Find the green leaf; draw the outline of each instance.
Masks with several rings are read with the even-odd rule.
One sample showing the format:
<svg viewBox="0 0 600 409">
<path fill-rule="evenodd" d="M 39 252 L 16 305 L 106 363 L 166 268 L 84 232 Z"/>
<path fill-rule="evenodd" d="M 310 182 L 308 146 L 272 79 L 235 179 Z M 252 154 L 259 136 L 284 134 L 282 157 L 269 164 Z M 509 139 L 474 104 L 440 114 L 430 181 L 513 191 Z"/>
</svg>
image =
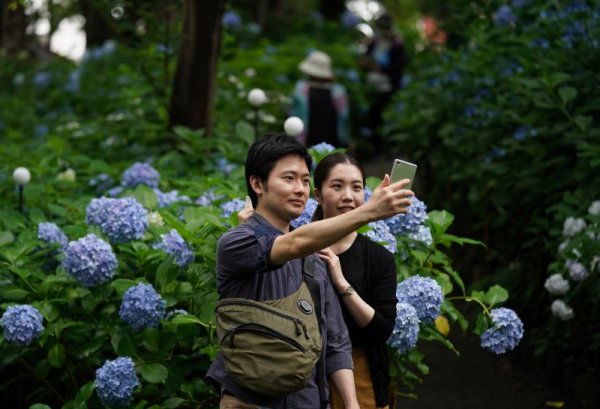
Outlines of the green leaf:
<svg viewBox="0 0 600 409">
<path fill-rule="evenodd" d="M 479 336 L 489 328 L 489 323 L 483 313 L 481 313 L 477 315 L 474 331 L 474 333 L 478 335 Z"/>
<path fill-rule="evenodd" d="M 44 404 L 37 403 L 30 406 L 29 409 L 51 409 L 51 407 L 45 404 Z"/>
<path fill-rule="evenodd" d="M 558 92 L 564 105 L 565 105 L 572 101 L 576 97 L 578 93 L 576 89 L 572 87 L 562 87 L 558 89 Z"/>
<path fill-rule="evenodd" d="M 181 325 L 185 325 L 196 324 L 201 325 L 208 328 L 208 324 L 202 321 L 196 317 L 192 315 L 186 315 L 178 314 L 173 317 L 169 322 L 173 324 Z"/>
<path fill-rule="evenodd" d="M 156 193 L 149 186 L 143 185 L 138 185 L 133 193 L 133 197 L 143 206 L 148 209 L 153 210 L 157 208 L 157 202 L 158 204 Z"/>
<path fill-rule="evenodd" d="M 65 349 L 63 345 L 59 343 L 57 343 L 51 347 L 48 353 L 48 360 L 51 365 L 56 368 L 60 368 L 63 366 L 65 359 Z"/>
<path fill-rule="evenodd" d="M 509 296 L 508 292 L 502 287 L 499 285 L 494 285 L 488 289 L 486 296 L 487 300 L 490 305 L 490 307 L 496 304 L 503 302 L 507 300 Z"/>
<path fill-rule="evenodd" d="M 589 129 L 593 121 L 593 118 L 589 116 L 585 116 L 579 115 L 575 117 L 575 122 L 578 127 L 584 132 L 588 129 Z"/>
<path fill-rule="evenodd" d="M 152 363 L 150 364 L 143 364 L 139 366 L 140 372 L 144 380 L 150 383 L 164 383 L 168 376 L 168 369 L 163 365 L 159 363 Z"/>
<path fill-rule="evenodd" d="M 249 123 L 245 121 L 238 121 L 235 126 L 236 135 L 245 141 L 249 144 L 253 142 L 255 138 L 255 134 L 253 126 Z"/>
<path fill-rule="evenodd" d="M 86 404 L 88 400 L 92 395 L 92 394 L 95 389 L 95 383 L 94 381 L 90 381 L 81 387 L 77 394 L 75 398 L 76 403 L 80 405 L 82 405 Z"/>
<path fill-rule="evenodd" d="M 0 234 L 0 246 L 5 246 L 3 245 L 9 244 L 14 242 L 14 234 L 10 231 L 1 231 Z"/>
<path fill-rule="evenodd" d="M 0 286 L 0 299 L 8 301 L 18 301 L 26 298 L 29 294 L 27 291 L 15 286 L 8 284 Z"/>
<path fill-rule="evenodd" d="M 454 216 L 450 213 L 444 210 L 441 211 L 435 210 L 428 213 L 429 218 L 429 222 L 430 222 L 433 229 L 437 236 L 443 234 L 454 221 Z"/>
<path fill-rule="evenodd" d="M 489 304 L 488 301 L 487 296 L 484 292 L 473 290 L 470 297 L 480 301 L 485 304 Z"/>
<path fill-rule="evenodd" d="M 174 397 L 175 398 L 170 398 L 164 401 L 162 405 L 163 408 L 170 409 L 176 408 L 186 401 L 185 399 Z"/>
<path fill-rule="evenodd" d="M 139 281 L 128 279 L 114 279 L 110 284 L 110 285 L 116 292 L 119 297 L 123 296 L 126 291 L 131 287 L 136 285 L 140 282 Z"/>
</svg>

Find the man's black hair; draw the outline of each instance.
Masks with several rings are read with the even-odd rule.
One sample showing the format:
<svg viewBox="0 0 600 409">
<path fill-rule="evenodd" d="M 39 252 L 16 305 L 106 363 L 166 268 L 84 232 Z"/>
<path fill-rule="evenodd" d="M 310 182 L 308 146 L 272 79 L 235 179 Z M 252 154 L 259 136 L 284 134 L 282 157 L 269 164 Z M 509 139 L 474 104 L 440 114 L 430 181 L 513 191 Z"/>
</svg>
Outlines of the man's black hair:
<svg viewBox="0 0 600 409">
<path fill-rule="evenodd" d="M 248 193 L 252 201 L 253 207 L 256 208 L 258 198 L 256 193 L 252 188 L 250 182 L 250 176 L 257 176 L 265 185 L 270 173 L 278 160 L 288 155 L 298 155 L 303 158 L 306 163 L 308 169 L 311 170 L 313 160 L 305 147 L 294 138 L 282 133 L 270 133 L 265 135 L 253 143 L 249 148 L 245 165 L 245 175 Z"/>
</svg>

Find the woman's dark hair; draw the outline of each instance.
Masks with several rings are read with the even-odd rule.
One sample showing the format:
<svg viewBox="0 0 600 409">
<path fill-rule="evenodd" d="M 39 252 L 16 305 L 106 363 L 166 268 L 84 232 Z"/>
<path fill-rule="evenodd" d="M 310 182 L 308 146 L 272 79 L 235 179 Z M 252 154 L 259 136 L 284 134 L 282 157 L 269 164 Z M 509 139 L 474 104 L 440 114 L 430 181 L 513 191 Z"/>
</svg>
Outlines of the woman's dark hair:
<svg viewBox="0 0 600 409">
<path fill-rule="evenodd" d="M 317 189 L 321 190 L 324 181 L 328 178 L 331 171 L 337 164 L 348 164 L 357 167 L 361 173 L 363 181 L 363 187 L 365 184 L 365 173 L 363 168 L 355 158 L 345 153 L 335 152 L 324 157 L 317 165 L 314 172 L 313 182 L 315 190 Z M 323 210 L 321 205 L 319 203 L 316 208 L 311 221 L 323 220 Z"/>
<path fill-rule="evenodd" d="M 256 193 L 252 188 L 250 182 L 251 176 L 256 176 L 265 184 L 267 181 L 270 173 L 278 160 L 287 155 L 298 155 L 303 158 L 309 170 L 312 168 L 312 158 L 305 147 L 294 138 L 282 133 L 269 133 L 260 138 L 251 145 L 248 151 L 245 166 L 245 175 L 248 194 L 252 202 L 254 208 L 256 208 L 258 198 Z"/>
</svg>

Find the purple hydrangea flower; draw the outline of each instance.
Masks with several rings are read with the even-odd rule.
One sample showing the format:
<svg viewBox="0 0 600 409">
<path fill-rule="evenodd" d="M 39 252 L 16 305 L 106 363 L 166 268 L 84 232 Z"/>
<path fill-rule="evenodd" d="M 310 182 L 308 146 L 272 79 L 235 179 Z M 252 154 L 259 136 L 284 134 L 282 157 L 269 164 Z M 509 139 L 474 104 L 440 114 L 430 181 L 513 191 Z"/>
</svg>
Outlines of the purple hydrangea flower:
<svg viewBox="0 0 600 409">
<path fill-rule="evenodd" d="M 139 380 L 135 372 L 135 365 L 133 361 L 130 357 L 120 357 L 112 361 L 108 360 L 99 368 L 96 371 L 95 385 L 98 396 L 103 404 L 108 407 L 116 407 L 130 405 L 134 389 L 139 385 Z"/>
<path fill-rule="evenodd" d="M 28 346 L 44 331 L 43 321 L 43 317 L 39 311 L 34 307 L 30 305 L 17 305 L 8 307 L 2 316 L 0 321 L 4 329 L 4 336 L 7 341 L 18 346 Z"/>
<path fill-rule="evenodd" d="M 424 202 L 420 200 L 415 196 L 411 197 L 411 205 L 409 206 L 407 214 L 399 214 L 385 220 L 385 222 L 388 226 L 393 234 L 397 236 L 408 235 L 411 233 L 418 233 L 420 228 L 427 218 L 427 207 Z"/>
<path fill-rule="evenodd" d="M 104 198 L 92 199 L 86 210 L 86 223 L 98 225 L 101 229 L 110 239 L 113 243 L 122 243 L 142 238 L 148 226 L 147 211 L 134 198 L 130 197 L 120 199 Z"/>
<path fill-rule="evenodd" d="M 517 141 L 522 141 L 530 137 L 535 137 L 537 134 L 537 130 L 528 126 L 519 126 L 515 131 L 513 135 L 513 138 Z"/>
<path fill-rule="evenodd" d="M 231 174 L 231 173 L 237 166 L 236 164 L 232 163 L 230 163 L 227 159 L 223 158 L 219 158 L 217 161 L 217 168 L 227 176 Z"/>
<path fill-rule="evenodd" d="M 33 80 L 35 87 L 40 88 L 46 88 L 51 84 L 52 80 L 52 73 L 46 71 L 43 71 L 36 73 Z"/>
<path fill-rule="evenodd" d="M 108 190 L 106 193 L 109 196 L 115 198 L 121 194 L 124 190 L 125 189 L 121 186 L 117 186 Z"/>
<path fill-rule="evenodd" d="M 340 21 L 343 27 L 350 28 L 352 28 L 359 24 L 361 21 L 360 17 L 359 17 L 351 11 L 350 10 L 346 10 L 340 17 Z"/>
<path fill-rule="evenodd" d="M 504 308 L 496 308 L 491 310 L 490 314 L 493 326 L 487 329 L 481 336 L 481 346 L 485 349 L 497 354 L 502 354 L 515 348 L 519 343 L 524 333 L 523 323 L 512 309 Z"/>
<path fill-rule="evenodd" d="M 494 17 L 494 21 L 497 26 L 509 26 L 516 23 L 517 19 L 510 6 L 506 5 L 501 5 L 497 10 Z"/>
<path fill-rule="evenodd" d="M 140 283 L 131 287 L 125 292 L 119 312 L 119 317 L 137 331 L 147 328 L 156 328 L 165 314 L 165 302 L 159 294 L 155 290 L 151 284 Z"/>
<path fill-rule="evenodd" d="M 404 280 L 398 284 L 396 294 L 398 301 L 410 304 L 415 307 L 418 316 L 421 322 L 426 323 L 431 323 L 438 317 L 443 299 L 443 293 L 439 284 L 431 278 L 419 276 L 413 276 Z"/>
<path fill-rule="evenodd" d="M 397 250 L 397 244 L 396 237 L 393 235 L 388 226 L 384 221 L 380 220 L 373 222 L 369 223 L 370 230 L 369 230 L 363 234 L 368 237 L 372 240 L 381 244 L 389 251 L 394 254 Z"/>
<path fill-rule="evenodd" d="M 121 179 L 121 184 L 126 187 L 133 188 L 141 184 L 154 188 L 158 187 L 160 175 L 153 167 L 146 163 L 137 162 L 123 172 Z"/>
<path fill-rule="evenodd" d="M 43 222 L 38 224 L 38 239 L 42 240 L 48 243 L 54 244 L 58 244 L 62 247 L 66 246 L 68 242 L 68 238 L 62 231 L 55 223 L 47 222 Z"/>
<path fill-rule="evenodd" d="M 161 237 L 162 241 L 154 245 L 154 248 L 160 249 L 173 256 L 177 265 L 183 267 L 189 264 L 193 261 L 195 256 L 179 233 L 175 230 L 171 230 L 168 234 L 162 234 Z"/>
<path fill-rule="evenodd" d="M 419 333 L 419 319 L 416 310 L 412 305 L 401 302 L 396 303 L 396 319 L 392 333 L 387 341 L 387 343 L 399 353 L 404 354 L 408 352 L 416 345 Z"/>
<path fill-rule="evenodd" d="M 234 213 L 236 213 L 243 209 L 245 205 L 245 201 L 240 199 L 236 198 L 221 204 L 220 207 L 222 210 L 222 217 L 227 218 L 228 218 Z"/>
<path fill-rule="evenodd" d="M 183 202 L 188 203 L 192 200 L 187 196 L 179 196 L 178 190 L 173 190 L 169 192 L 162 192 L 157 188 L 153 189 L 157 197 L 157 204 L 159 208 L 167 207 L 173 204 L 179 202 Z"/>
<path fill-rule="evenodd" d="M 318 203 L 315 199 L 309 198 L 304 209 L 302 214 L 297 218 L 291 221 L 291 225 L 295 228 L 299 227 L 310 222 L 315 211 L 317 207 Z"/>
<path fill-rule="evenodd" d="M 118 265 L 118 263 L 110 245 L 93 234 L 88 235 L 76 241 L 69 242 L 65 250 L 65 256 L 62 265 L 66 272 L 76 279 L 79 283 L 86 287 L 94 287 L 107 282 L 111 280 Z"/>
</svg>

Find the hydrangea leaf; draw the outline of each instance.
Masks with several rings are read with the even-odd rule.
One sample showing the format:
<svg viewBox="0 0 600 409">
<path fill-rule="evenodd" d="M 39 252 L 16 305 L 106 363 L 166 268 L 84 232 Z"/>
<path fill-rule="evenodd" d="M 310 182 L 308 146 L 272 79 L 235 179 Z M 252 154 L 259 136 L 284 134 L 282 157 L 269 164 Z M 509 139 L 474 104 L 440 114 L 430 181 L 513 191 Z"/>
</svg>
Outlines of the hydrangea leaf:
<svg viewBox="0 0 600 409">
<path fill-rule="evenodd" d="M 491 306 L 506 301 L 508 298 L 508 292 L 504 288 L 499 285 L 494 285 L 487 290 L 486 296 L 487 300 Z"/>
<path fill-rule="evenodd" d="M 157 209 L 158 201 L 157 196 L 155 192 L 149 187 L 145 185 L 138 185 L 135 190 L 132 194 L 135 199 L 143 206 L 148 209 L 153 210 Z"/>
<path fill-rule="evenodd" d="M 140 373 L 143 379 L 150 383 L 164 383 L 168 377 L 168 369 L 163 365 L 159 363 L 151 363 L 149 364 L 144 364 L 139 366 Z"/>
<path fill-rule="evenodd" d="M 48 353 L 48 361 L 52 366 L 56 368 L 60 368 L 63 366 L 65 359 L 65 348 L 61 343 L 57 343 L 51 347 Z"/>
<path fill-rule="evenodd" d="M 25 298 L 30 294 L 27 291 L 15 286 L 7 284 L 5 284 L 0 287 L 0 299 L 8 301 L 18 301 Z"/>
<path fill-rule="evenodd" d="M 454 221 L 454 216 L 450 213 L 444 210 L 442 211 L 438 211 L 434 210 L 429 212 L 428 214 L 432 229 L 436 233 L 434 236 L 443 234 Z"/>
<path fill-rule="evenodd" d="M 82 386 L 78 392 L 75 398 L 75 402 L 80 405 L 82 405 L 86 404 L 88 400 L 92 395 L 95 388 L 95 384 L 92 380 Z"/>
<path fill-rule="evenodd" d="M 14 242 L 14 234 L 10 231 L 3 231 L 1 232 L 0 233 L 0 246 L 2 246 Z"/>
</svg>

